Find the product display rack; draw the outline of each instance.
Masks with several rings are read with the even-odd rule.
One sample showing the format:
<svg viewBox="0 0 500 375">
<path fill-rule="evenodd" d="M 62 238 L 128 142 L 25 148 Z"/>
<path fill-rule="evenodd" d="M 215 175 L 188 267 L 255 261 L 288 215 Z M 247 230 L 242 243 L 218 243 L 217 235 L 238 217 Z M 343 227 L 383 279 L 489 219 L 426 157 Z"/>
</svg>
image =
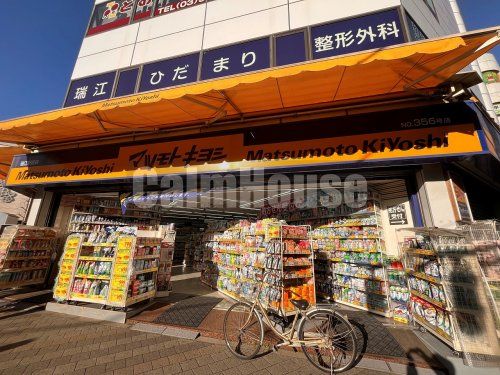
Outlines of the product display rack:
<svg viewBox="0 0 500 375">
<path fill-rule="evenodd" d="M 165 297 L 169 295 L 170 287 L 170 281 L 172 274 L 173 257 L 175 242 L 176 235 L 176 231 L 172 229 L 168 229 L 163 232 L 162 237 L 160 253 L 159 265 L 157 281 L 157 296 L 161 297 Z"/>
<path fill-rule="evenodd" d="M 51 228 L 16 225 L 6 227 L 0 239 L 0 289 L 4 289 L 31 285 L 44 284 L 51 263 L 51 259 L 57 244 L 56 236 L 57 232 Z"/>
<path fill-rule="evenodd" d="M 269 306 L 280 314 L 286 316 L 295 314 L 296 308 L 291 304 L 291 299 L 304 299 L 311 305 L 316 305 L 314 262 L 314 255 L 309 234 L 311 230 L 310 226 L 287 225 L 280 223 L 269 223 L 266 228 L 266 237 L 267 241 L 266 248 L 264 282 L 265 286 L 260 297 L 268 302 Z"/>
<path fill-rule="evenodd" d="M 240 300 L 253 300 L 262 283 L 262 290 L 259 297 L 264 304 L 283 315 L 292 315 L 295 310 L 289 300 L 300 298 L 308 300 L 311 304 L 315 304 L 316 299 L 314 287 L 314 262 L 308 233 L 311 227 L 303 226 L 293 226 L 281 224 L 275 219 L 264 219 L 253 223 L 243 220 L 238 222 L 227 223 L 226 230 L 211 228 L 210 232 L 205 233 L 204 241 L 206 250 L 204 254 L 205 267 L 202 276 L 202 282 L 212 287 L 216 287 L 219 292 L 233 299 Z"/>
<path fill-rule="evenodd" d="M 60 262 L 60 268 L 54 291 L 54 299 L 61 302 L 66 301 L 94 303 L 106 306 L 124 308 L 147 299 L 154 298 L 156 291 L 156 280 L 160 255 L 161 238 L 136 237 L 137 227 L 121 227 L 110 235 L 106 242 L 92 242 L 84 241 L 84 234 L 71 234 L 67 238 L 63 255 Z"/>
<path fill-rule="evenodd" d="M 401 247 L 403 251 L 410 292 L 410 308 L 414 322 L 425 328 L 455 350 L 464 352 L 465 362 L 473 362 L 469 353 L 478 353 L 484 355 L 496 355 L 499 349 L 495 326 L 494 313 L 489 305 L 481 269 L 470 238 L 461 231 L 432 228 L 417 228 L 398 231 Z"/>
<path fill-rule="evenodd" d="M 470 224 L 460 227 L 461 230 L 466 232 L 472 239 L 481 268 L 483 274 L 488 284 L 492 307 L 494 308 L 496 315 L 497 328 L 500 333 L 500 222 L 495 220 L 485 220 L 483 221 L 476 221 Z"/>
<path fill-rule="evenodd" d="M 318 208 L 311 218 L 304 221 L 310 223 L 315 223 L 316 228 L 312 232 L 311 236 L 315 253 L 316 269 L 320 275 L 317 279 L 316 286 L 320 296 L 333 298 L 336 302 L 387 317 L 392 315 L 390 304 L 387 277 L 385 249 L 378 199 L 371 197 L 367 202 L 367 206 L 361 210 L 356 210 L 344 204 L 334 208 Z"/>
<path fill-rule="evenodd" d="M 217 289 L 218 269 L 217 265 L 214 261 L 215 250 L 217 245 L 215 238 L 222 235 L 229 224 L 225 221 L 208 221 L 208 226 L 203 234 L 201 247 L 203 254 L 203 260 L 200 280 L 204 284 L 214 289 Z"/>
<path fill-rule="evenodd" d="M 157 211 L 143 210 L 133 207 L 122 208 L 117 200 L 86 197 L 78 197 L 75 201 L 68 229 L 70 233 L 66 241 L 64 252 L 59 265 L 59 273 L 54 290 L 54 299 L 61 302 L 66 301 L 94 303 L 106 306 L 123 308 L 155 296 L 160 253 L 161 239 L 157 237 L 159 231 L 160 217 Z M 145 254 L 147 248 L 151 252 Z"/>
<path fill-rule="evenodd" d="M 409 308 L 410 294 L 407 276 L 403 265 L 399 259 L 391 259 L 387 268 L 389 291 L 389 295 L 393 317 L 396 322 L 407 324 L 411 321 Z"/>
</svg>

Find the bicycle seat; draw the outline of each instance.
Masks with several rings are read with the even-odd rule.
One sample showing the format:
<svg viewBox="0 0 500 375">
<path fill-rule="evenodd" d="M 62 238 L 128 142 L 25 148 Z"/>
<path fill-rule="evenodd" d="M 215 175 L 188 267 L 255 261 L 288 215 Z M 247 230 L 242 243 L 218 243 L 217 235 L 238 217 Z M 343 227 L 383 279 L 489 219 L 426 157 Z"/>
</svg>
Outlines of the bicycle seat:
<svg viewBox="0 0 500 375">
<path fill-rule="evenodd" d="M 291 299 L 290 301 L 294 306 L 300 310 L 308 310 L 306 309 L 310 306 L 309 305 L 308 301 L 302 299 L 298 300 Z"/>
</svg>

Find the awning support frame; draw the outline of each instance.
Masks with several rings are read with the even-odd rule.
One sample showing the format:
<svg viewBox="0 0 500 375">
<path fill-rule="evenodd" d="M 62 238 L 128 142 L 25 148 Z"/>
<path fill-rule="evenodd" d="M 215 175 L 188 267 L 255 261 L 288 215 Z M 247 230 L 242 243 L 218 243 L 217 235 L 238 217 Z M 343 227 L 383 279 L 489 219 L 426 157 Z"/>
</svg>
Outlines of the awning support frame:
<svg viewBox="0 0 500 375">
<path fill-rule="evenodd" d="M 451 60 L 437 68 L 427 73 L 415 80 L 404 86 L 404 89 L 408 91 L 412 90 L 416 85 L 425 80 L 433 76 L 451 66 L 461 61 L 470 56 L 483 51 L 484 49 L 489 50 L 490 45 L 496 44 L 500 42 L 500 30 L 497 30 L 497 35 L 491 38 L 478 48 L 473 51 L 469 51 Z"/>
</svg>

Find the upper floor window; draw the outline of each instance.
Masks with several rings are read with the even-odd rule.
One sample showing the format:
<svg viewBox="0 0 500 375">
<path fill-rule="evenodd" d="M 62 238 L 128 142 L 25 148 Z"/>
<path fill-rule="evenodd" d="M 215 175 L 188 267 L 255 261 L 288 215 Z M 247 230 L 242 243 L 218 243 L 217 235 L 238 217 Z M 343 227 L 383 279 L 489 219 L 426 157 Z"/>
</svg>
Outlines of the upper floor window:
<svg viewBox="0 0 500 375">
<path fill-rule="evenodd" d="M 118 27 L 126 25 L 130 22 L 131 15 L 134 8 L 134 0 L 111 0 L 95 6 L 91 21 L 87 35 L 91 35 Z"/>
</svg>

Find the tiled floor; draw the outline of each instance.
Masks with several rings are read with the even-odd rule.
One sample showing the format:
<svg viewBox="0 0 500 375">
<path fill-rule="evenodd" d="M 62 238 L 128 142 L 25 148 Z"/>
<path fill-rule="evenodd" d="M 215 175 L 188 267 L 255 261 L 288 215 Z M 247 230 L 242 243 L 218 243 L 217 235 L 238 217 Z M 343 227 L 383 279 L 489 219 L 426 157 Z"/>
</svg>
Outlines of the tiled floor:
<svg viewBox="0 0 500 375">
<path fill-rule="evenodd" d="M 291 353 L 272 353 L 251 361 L 242 361 L 233 357 L 223 345 L 199 341 L 193 341 L 131 330 L 129 326 L 125 325 L 96 321 L 37 310 L 18 311 L 12 310 L 0 310 L 0 373 L 8 375 L 21 374 L 151 374 L 235 374 L 302 374 L 319 374 L 302 356 Z M 381 375 L 385 372 L 355 368 L 346 374 L 364 374 Z"/>
</svg>

